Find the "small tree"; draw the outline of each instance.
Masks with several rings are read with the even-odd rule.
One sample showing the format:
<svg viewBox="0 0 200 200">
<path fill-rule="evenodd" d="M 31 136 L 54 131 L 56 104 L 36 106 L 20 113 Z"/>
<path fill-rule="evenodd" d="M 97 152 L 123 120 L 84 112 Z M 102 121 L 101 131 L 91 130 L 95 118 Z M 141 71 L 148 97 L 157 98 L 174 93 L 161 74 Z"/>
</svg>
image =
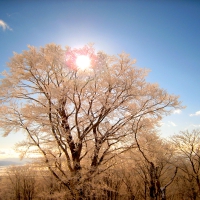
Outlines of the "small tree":
<svg viewBox="0 0 200 200">
<path fill-rule="evenodd" d="M 138 137 L 135 133 L 135 138 L 138 148 L 139 152 L 141 153 L 142 159 L 136 158 L 138 163 L 137 170 L 140 171 L 142 177 L 143 177 L 145 189 L 145 199 L 158 200 L 160 199 L 165 200 L 167 199 L 166 194 L 166 189 L 171 185 L 175 178 L 177 173 L 177 168 L 170 164 L 174 162 L 173 156 L 174 158 L 174 150 L 169 143 L 165 142 L 165 141 L 158 137 L 158 135 L 153 132 L 151 133 L 144 133 Z M 137 131 L 134 132 L 137 133 Z"/>
<path fill-rule="evenodd" d="M 115 155 L 124 152 L 134 144 L 133 129 L 140 127 L 138 131 L 141 131 L 154 128 L 165 114 L 169 114 L 171 110 L 181 107 L 178 97 L 167 93 L 156 84 L 152 84 L 144 81 L 149 71 L 132 66 L 136 62 L 131 60 L 127 54 L 121 54 L 117 56 L 109 56 L 102 52 L 95 53 L 93 47 L 88 45 L 81 49 L 72 50 L 69 46 L 65 51 L 58 45 L 50 44 L 45 47 L 41 47 L 38 51 L 35 47 L 29 46 L 29 50 L 25 51 L 21 54 L 15 53 L 8 65 L 11 71 L 3 73 L 4 77 L 1 81 L 0 90 L 0 125 L 4 132 L 4 136 L 14 131 L 24 131 L 27 135 L 27 140 L 21 143 L 21 149 L 25 152 L 31 151 L 42 155 L 44 164 L 59 181 L 68 188 L 71 193 L 73 199 L 79 199 L 84 198 L 84 184 L 98 174 L 111 167 L 108 163 L 114 164 L 114 161 L 111 162 Z M 76 67 L 76 57 L 83 54 L 88 56 L 91 60 L 89 68 L 84 70 Z"/>
<path fill-rule="evenodd" d="M 185 186 L 190 185 L 190 189 L 192 198 L 194 200 L 198 198 L 200 194 L 200 130 L 194 130 L 190 132 L 188 131 L 181 131 L 180 133 L 173 136 L 172 141 L 174 144 L 176 148 L 177 154 L 177 161 L 178 159 L 177 165 L 180 169 L 183 172 L 179 174 L 179 175 L 183 181 L 187 182 L 183 184 Z"/>
<path fill-rule="evenodd" d="M 31 166 L 26 165 L 24 166 L 12 166 L 7 169 L 7 174 L 11 184 L 8 184 L 7 187 L 10 187 L 14 193 L 14 197 L 13 199 L 19 200 L 21 199 L 26 200 L 30 200 L 34 199 L 35 195 L 36 185 L 36 172 L 34 172 Z"/>
</svg>

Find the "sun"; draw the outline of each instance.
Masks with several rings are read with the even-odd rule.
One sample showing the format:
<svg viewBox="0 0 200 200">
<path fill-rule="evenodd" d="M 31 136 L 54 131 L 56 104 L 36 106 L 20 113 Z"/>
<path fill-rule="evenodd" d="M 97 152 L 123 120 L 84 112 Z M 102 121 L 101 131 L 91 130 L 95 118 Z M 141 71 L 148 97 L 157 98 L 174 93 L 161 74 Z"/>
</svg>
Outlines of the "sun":
<svg viewBox="0 0 200 200">
<path fill-rule="evenodd" d="M 91 62 L 90 58 L 86 55 L 80 55 L 78 56 L 77 56 L 76 60 L 76 64 L 78 68 L 78 69 L 83 70 L 85 70 L 89 68 L 91 63 Z"/>
</svg>

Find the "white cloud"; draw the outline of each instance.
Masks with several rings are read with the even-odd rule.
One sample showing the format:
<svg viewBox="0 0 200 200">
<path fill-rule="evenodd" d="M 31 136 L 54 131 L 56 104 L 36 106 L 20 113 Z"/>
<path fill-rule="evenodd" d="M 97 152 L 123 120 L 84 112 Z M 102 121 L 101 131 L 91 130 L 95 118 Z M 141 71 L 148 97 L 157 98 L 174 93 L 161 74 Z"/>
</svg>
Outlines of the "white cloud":
<svg viewBox="0 0 200 200">
<path fill-rule="evenodd" d="M 200 128 L 200 125 L 192 124 L 190 125 L 195 128 Z"/>
<path fill-rule="evenodd" d="M 169 125 L 174 126 L 174 127 L 177 126 L 174 122 L 170 121 L 168 121 Z"/>
<path fill-rule="evenodd" d="M 0 149 L 0 159 L 7 158 L 19 158 L 19 153 L 18 153 L 13 149 Z"/>
<path fill-rule="evenodd" d="M 157 123 L 159 124 L 157 125 L 161 126 L 165 125 L 165 123 L 161 121 Z"/>
<path fill-rule="evenodd" d="M 200 115 L 200 111 L 198 111 L 193 114 L 188 115 L 190 116 L 199 116 Z"/>
<path fill-rule="evenodd" d="M 2 20 L 0 20 L 0 27 L 2 27 L 5 32 L 6 29 L 11 30 L 13 30 Z"/>
<path fill-rule="evenodd" d="M 178 126 L 174 123 L 175 122 L 169 121 L 165 123 L 163 122 L 159 122 L 159 126 L 164 127 L 164 126 L 171 127 L 173 126 L 174 127 Z"/>
<path fill-rule="evenodd" d="M 184 128 L 184 130 L 188 130 L 191 131 L 195 129 L 199 129 L 200 128 L 200 124 L 192 124 L 188 125 L 188 126 Z"/>
<path fill-rule="evenodd" d="M 182 111 L 179 109 L 177 109 L 173 111 L 173 114 L 180 114 Z"/>
</svg>

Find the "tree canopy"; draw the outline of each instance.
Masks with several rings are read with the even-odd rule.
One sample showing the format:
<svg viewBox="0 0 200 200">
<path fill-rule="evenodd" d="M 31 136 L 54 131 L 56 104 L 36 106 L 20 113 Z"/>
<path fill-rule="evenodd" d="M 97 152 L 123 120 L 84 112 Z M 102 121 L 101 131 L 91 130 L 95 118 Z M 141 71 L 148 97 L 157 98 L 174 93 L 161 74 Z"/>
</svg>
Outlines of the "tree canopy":
<svg viewBox="0 0 200 200">
<path fill-rule="evenodd" d="M 93 46 L 87 45 L 80 49 L 71 49 L 69 46 L 62 50 L 61 46 L 53 44 L 49 44 L 38 49 L 32 46 L 27 50 L 19 54 L 15 53 L 8 64 L 9 70 L 2 73 L 4 77 L 1 81 L 0 88 L 0 125 L 4 132 L 4 137 L 12 132 L 24 131 L 27 136 L 27 140 L 21 142 L 20 146 L 24 154 L 29 152 L 34 153 L 39 153 L 43 159 L 43 163 L 61 183 L 67 187 L 73 196 L 80 195 L 83 189 L 81 184 L 92 179 L 93 177 L 114 165 L 114 157 L 135 146 L 134 134 L 141 134 L 145 132 L 149 132 L 157 126 L 164 115 L 170 114 L 173 110 L 182 107 L 177 95 L 171 95 L 157 84 L 147 82 L 146 77 L 148 74 L 148 70 L 134 66 L 135 61 L 130 58 L 128 54 L 123 53 L 116 56 L 110 56 L 102 52 L 95 52 Z M 75 60 L 78 55 L 88 55 L 91 60 L 90 67 L 83 70 L 77 68 Z"/>
</svg>

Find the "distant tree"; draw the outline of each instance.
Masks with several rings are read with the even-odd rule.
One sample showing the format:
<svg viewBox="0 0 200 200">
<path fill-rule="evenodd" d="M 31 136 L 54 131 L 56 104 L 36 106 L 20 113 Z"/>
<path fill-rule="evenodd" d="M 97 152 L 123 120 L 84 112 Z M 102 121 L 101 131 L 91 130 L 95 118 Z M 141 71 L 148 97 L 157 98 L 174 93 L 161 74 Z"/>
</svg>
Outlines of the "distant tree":
<svg viewBox="0 0 200 200">
<path fill-rule="evenodd" d="M 69 191 L 58 181 L 57 180 L 48 170 L 41 169 L 39 170 L 38 171 L 38 176 L 37 183 L 38 181 L 37 194 L 36 199 L 43 200 L 57 200 L 57 199 L 61 200 L 68 199 L 69 193 L 68 195 Z"/>
<path fill-rule="evenodd" d="M 174 109 L 182 107 L 177 96 L 168 94 L 165 90 L 161 89 L 157 84 L 148 83 L 145 79 L 148 73 L 147 69 L 141 69 L 134 66 L 135 61 L 132 61 L 127 54 L 123 53 L 117 56 L 109 56 L 102 52 L 95 53 L 93 47 L 88 45 L 80 49 L 72 49 L 68 46 L 64 51 L 59 45 L 49 44 L 38 49 L 29 45 L 29 49 L 20 54 L 15 53 L 8 64 L 9 72 L 3 72 L 4 77 L 1 81 L 0 90 L 0 125 L 4 132 L 4 137 L 13 132 L 24 131 L 27 135 L 27 140 L 20 144 L 23 153 L 31 152 L 38 153 L 43 156 L 43 165 L 48 167 L 52 174 L 70 191 L 72 199 L 80 199 L 85 198 L 85 187 L 91 181 L 94 176 L 103 172 L 115 164 L 113 158 L 133 146 L 134 142 L 134 137 L 133 130 L 137 128 L 137 132 L 141 132 L 144 130 L 150 130 L 156 126 L 162 118 L 162 116 L 168 114 Z M 86 69 L 77 68 L 76 63 L 76 59 L 78 55 L 87 55 L 91 59 L 90 68 Z"/>
<path fill-rule="evenodd" d="M 184 187 L 183 196 L 187 196 L 184 192 L 185 191 L 187 191 L 187 195 L 190 196 L 192 200 L 195 200 L 200 198 L 200 130 L 196 129 L 197 130 L 187 131 L 181 131 L 180 133 L 173 136 L 172 141 L 174 144 L 176 148 L 177 154 L 177 161 L 176 165 L 180 168 L 181 172 L 182 173 L 179 173 L 179 185 L 181 186 L 180 191 L 181 191 Z M 182 183 L 180 183 L 181 180 Z"/>
<path fill-rule="evenodd" d="M 13 199 L 20 200 L 30 200 L 34 199 L 35 195 L 36 185 L 36 174 L 30 166 L 26 165 L 24 166 L 12 166 L 7 169 L 7 171 L 8 179 L 10 180 L 10 184 L 7 184 L 7 188 L 8 187 L 13 190 L 11 190 L 13 194 Z"/>
<path fill-rule="evenodd" d="M 167 200 L 166 190 L 172 183 L 176 176 L 178 168 L 173 165 L 175 159 L 174 158 L 175 155 L 174 150 L 170 144 L 162 139 L 154 132 L 150 133 L 144 133 L 140 136 L 135 135 L 135 139 L 138 147 L 138 149 L 141 154 L 142 158 L 140 159 L 136 156 L 136 169 L 141 176 L 143 180 L 144 184 L 144 199 L 158 200 L 162 199 L 163 200 Z M 134 132 L 137 133 L 137 131 Z"/>
<path fill-rule="evenodd" d="M 0 200 L 9 200 L 14 199 L 13 188 L 12 190 L 10 181 L 6 175 L 2 175 L 1 173 L 0 180 Z"/>
</svg>

